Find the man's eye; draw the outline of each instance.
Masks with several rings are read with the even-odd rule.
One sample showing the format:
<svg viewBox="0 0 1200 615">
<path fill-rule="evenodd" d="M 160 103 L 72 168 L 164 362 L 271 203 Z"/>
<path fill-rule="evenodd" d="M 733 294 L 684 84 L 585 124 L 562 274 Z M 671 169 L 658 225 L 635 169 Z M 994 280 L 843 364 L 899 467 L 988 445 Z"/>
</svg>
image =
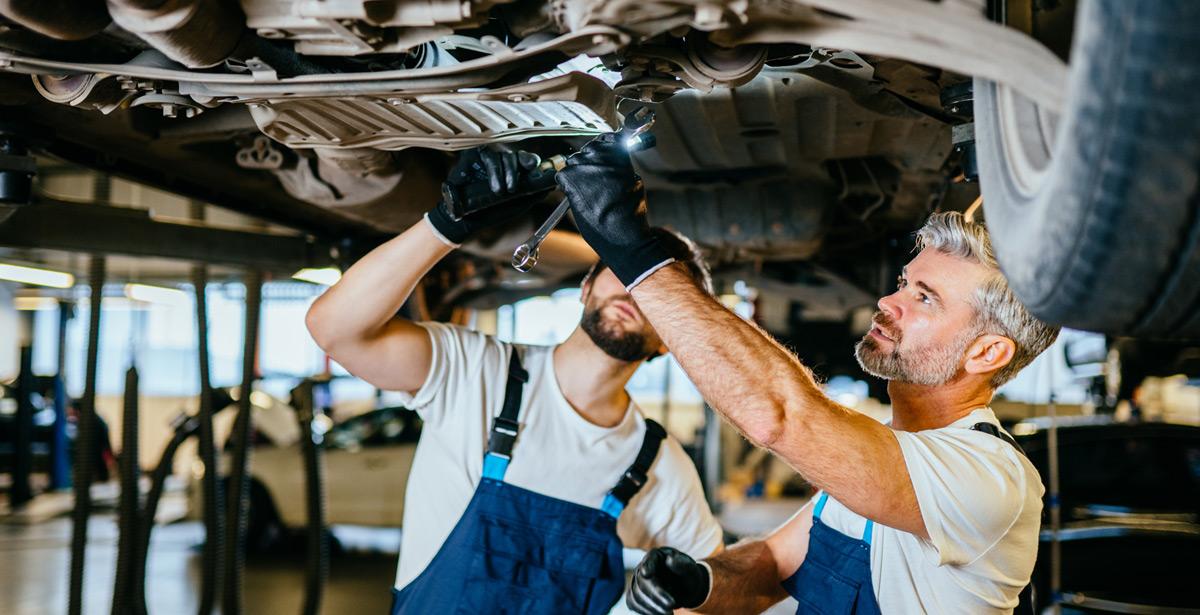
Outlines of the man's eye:
<svg viewBox="0 0 1200 615">
<path fill-rule="evenodd" d="M 922 303 L 927 304 L 931 304 L 932 300 L 931 299 L 928 295 L 924 293 L 920 293 L 919 295 L 919 299 Z"/>
</svg>

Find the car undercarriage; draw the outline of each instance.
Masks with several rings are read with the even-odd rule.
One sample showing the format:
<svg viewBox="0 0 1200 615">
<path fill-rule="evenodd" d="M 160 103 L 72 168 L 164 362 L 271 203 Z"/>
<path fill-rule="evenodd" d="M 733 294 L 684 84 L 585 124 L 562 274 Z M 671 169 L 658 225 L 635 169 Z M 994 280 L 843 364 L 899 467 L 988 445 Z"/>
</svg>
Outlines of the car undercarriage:
<svg viewBox="0 0 1200 615">
<path fill-rule="evenodd" d="M 1073 146 L 1057 130 L 1082 102 L 1071 65 L 1072 34 L 1105 16 L 1076 18 L 1076 3 L 1009 0 L 598 1 L 320 0 L 95 0 L 88 2 L 0 1 L 0 61 L 4 138 L 21 148 L 119 175 L 281 224 L 343 246 L 335 259 L 343 264 L 412 223 L 438 198 L 438 187 L 457 151 L 485 144 L 514 144 L 544 156 L 569 153 L 596 134 L 613 131 L 630 111 L 650 104 L 658 111 L 657 147 L 634 155 L 647 188 L 652 222 L 682 231 L 706 249 L 720 274 L 770 276 L 780 261 L 796 265 L 770 282 L 804 296 L 812 318 L 845 320 L 890 285 L 915 228 L 931 211 L 978 209 L 980 172 L 1010 179 L 1024 191 L 983 199 L 1001 259 L 1019 295 L 1047 320 L 1117 333 L 1199 332 L 1200 324 L 1174 314 L 1148 316 L 1145 305 L 1117 305 L 1121 313 L 1072 321 L 1082 295 L 1049 302 L 1033 296 L 1064 287 L 1022 277 L 1047 270 L 1015 247 L 1031 220 L 1004 212 L 1026 198 L 1044 199 L 1045 170 Z M 572 282 L 595 256 L 570 228 L 553 232 L 540 268 L 520 275 L 504 266 L 509 254 L 551 208 L 548 203 L 515 228 L 498 229 L 468 247 L 439 291 L 458 303 L 496 303 Z M 988 117 L 975 118 L 975 100 L 982 85 Z M 833 277 L 842 294 L 815 290 Z M 996 147 L 976 148 L 977 132 Z"/>
</svg>

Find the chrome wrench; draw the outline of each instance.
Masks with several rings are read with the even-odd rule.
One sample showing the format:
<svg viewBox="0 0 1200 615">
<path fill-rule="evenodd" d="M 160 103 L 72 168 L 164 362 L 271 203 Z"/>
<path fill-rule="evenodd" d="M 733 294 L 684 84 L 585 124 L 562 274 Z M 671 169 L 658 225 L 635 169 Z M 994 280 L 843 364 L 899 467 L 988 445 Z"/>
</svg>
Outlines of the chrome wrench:
<svg viewBox="0 0 1200 615">
<path fill-rule="evenodd" d="M 512 267 L 521 272 L 527 272 L 533 269 L 538 262 L 540 246 L 549 234 L 559 223 L 569 210 L 570 204 L 568 199 L 564 198 L 540 227 L 524 242 L 515 248 L 511 261 Z M 644 143 L 640 137 L 651 128 L 655 119 L 654 113 L 647 107 L 641 107 L 626 118 L 624 127 L 618 133 L 618 138 L 632 151 L 648 146 L 638 147 Z"/>
</svg>

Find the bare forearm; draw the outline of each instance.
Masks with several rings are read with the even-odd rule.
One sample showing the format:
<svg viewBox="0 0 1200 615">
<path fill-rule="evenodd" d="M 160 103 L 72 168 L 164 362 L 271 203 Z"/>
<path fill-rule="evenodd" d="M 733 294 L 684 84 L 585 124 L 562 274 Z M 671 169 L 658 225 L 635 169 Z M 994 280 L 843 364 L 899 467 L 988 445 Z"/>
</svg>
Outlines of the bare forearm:
<svg viewBox="0 0 1200 615">
<path fill-rule="evenodd" d="M 819 488 L 824 489 L 854 512 L 895 528 L 923 536 L 927 535 L 899 444 L 889 428 L 864 415 L 837 404 L 825 396 L 810 373 L 797 358 L 756 327 L 737 316 L 700 291 L 682 266 L 675 265 L 659 270 L 633 289 L 633 298 L 707 401 L 755 444 L 771 450 Z"/>
<path fill-rule="evenodd" d="M 778 566 L 770 549 L 765 542 L 757 541 L 736 546 L 706 560 L 712 571 L 712 587 L 708 600 L 694 612 L 701 613 L 759 613 L 787 597 L 778 577 Z"/>
<path fill-rule="evenodd" d="M 381 332 L 408 298 L 419 281 L 451 248 L 437 238 L 425 222 L 421 221 L 400 235 L 375 249 L 347 270 L 340 281 L 323 294 L 311 308 L 308 321 L 310 330 L 317 341 L 326 350 L 343 342 L 366 339 Z"/>
<path fill-rule="evenodd" d="M 782 433 L 788 401 L 809 404 L 827 404 L 828 400 L 819 389 L 809 371 L 790 353 L 757 328 L 718 303 L 698 288 L 682 266 L 672 265 L 657 272 L 633 289 L 632 294 L 639 307 L 708 402 L 756 444 L 770 448 Z"/>
</svg>

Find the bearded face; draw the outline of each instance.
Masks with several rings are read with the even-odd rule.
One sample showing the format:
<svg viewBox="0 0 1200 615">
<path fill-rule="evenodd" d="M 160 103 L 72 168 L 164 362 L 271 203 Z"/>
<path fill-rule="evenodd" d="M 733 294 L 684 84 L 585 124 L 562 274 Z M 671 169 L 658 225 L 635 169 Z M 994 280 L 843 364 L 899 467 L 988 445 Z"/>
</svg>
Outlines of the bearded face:
<svg viewBox="0 0 1200 615">
<path fill-rule="evenodd" d="M 608 269 L 599 273 L 587 289 L 584 311 L 580 326 L 589 337 L 603 352 L 620 361 L 633 362 L 651 358 L 658 354 L 661 341 L 616 277 Z"/>
<path fill-rule="evenodd" d="M 976 336 L 975 331 L 965 331 L 949 343 L 923 342 L 905 343 L 903 333 L 890 316 L 881 311 L 872 316 L 873 327 L 855 347 L 856 358 L 864 371 L 879 378 L 927 386 L 937 386 L 945 384 L 957 375 L 965 352 Z"/>
</svg>

